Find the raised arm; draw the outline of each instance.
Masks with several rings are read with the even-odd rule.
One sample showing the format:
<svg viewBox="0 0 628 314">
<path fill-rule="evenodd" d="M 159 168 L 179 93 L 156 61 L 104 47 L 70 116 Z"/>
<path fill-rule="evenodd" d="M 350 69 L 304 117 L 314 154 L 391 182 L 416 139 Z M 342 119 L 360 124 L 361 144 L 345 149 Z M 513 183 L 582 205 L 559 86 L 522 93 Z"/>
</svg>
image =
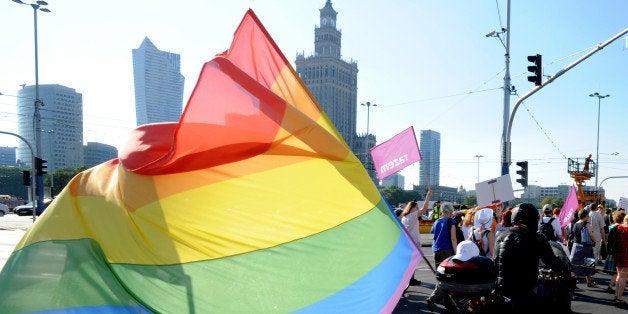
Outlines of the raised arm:
<svg viewBox="0 0 628 314">
<path fill-rule="evenodd" d="M 427 210 L 429 206 L 429 202 L 432 195 L 432 192 L 431 187 L 427 192 L 423 206 L 420 211 L 419 210 L 418 216 L 422 216 Z"/>
</svg>

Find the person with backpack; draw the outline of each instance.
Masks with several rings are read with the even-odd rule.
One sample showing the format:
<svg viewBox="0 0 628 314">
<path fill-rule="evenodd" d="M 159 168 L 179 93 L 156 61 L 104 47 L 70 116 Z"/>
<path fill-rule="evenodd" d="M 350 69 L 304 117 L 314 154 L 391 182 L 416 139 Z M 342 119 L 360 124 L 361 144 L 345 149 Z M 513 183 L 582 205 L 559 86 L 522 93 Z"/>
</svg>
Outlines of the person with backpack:
<svg viewBox="0 0 628 314">
<path fill-rule="evenodd" d="M 568 266 L 559 259 L 553 252 L 549 242 L 537 232 L 539 218 L 539 212 L 533 204 L 523 203 L 512 210 L 512 228 L 500 233 L 496 241 L 494 259 L 495 265 L 498 271 L 495 291 L 500 295 L 507 297 L 511 300 L 512 309 L 509 313 L 530 313 L 539 312 L 539 300 L 535 293 L 535 289 L 538 285 L 539 265 L 539 258 L 547 266 L 560 276 L 569 274 Z M 543 309 L 543 312 L 558 312 L 558 309 Z M 559 303 L 554 305 L 558 307 Z"/>
<path fill-rule="evenodd" d="M 539 220 L 538 232 L 544 235 L 548 240 L 552 241 L 556 241 L 560 242 L 562 238 L 562 231 L 561 226 L 559 220 L 553 217 L 553 210 L 550 204 L 546 204 L 543 208 L 543 217 Z"/>
<path fill-rule="evenodd" d="M 474 216 L 474 226 L 472 230 L 469 234 L 469 240 L 475 243 L 478 247 L 480 252 L 480 256 L 485 256 L 491 258 L 493 257 L 494 248 L 495 240 L 495 233 L 491 229 L 491 225 L 493 221 L 493 210 L 489 208 L 483 208 L 476 212 Z"/>
<path fill-rule="evenodd" d="M 596 283 L 592 280 L 591 276 L 593 275 L 595 270 L 593 268 L 585 267 L 577 267 L 583 265 L 585 258 L 593 258 L 594 256 L 593 250 L 597 239 L 589 228 L 589 210 L 583 209 L 578 212 L 578 221 L 572 227 L 572 233 L 574 236 L 574 242 L 570 256 L 570 261 L 575 268 L 573 272 L 576 277 L 585 277 L 586 283 L 588 287 L 595 287 Z"/>
</svg>

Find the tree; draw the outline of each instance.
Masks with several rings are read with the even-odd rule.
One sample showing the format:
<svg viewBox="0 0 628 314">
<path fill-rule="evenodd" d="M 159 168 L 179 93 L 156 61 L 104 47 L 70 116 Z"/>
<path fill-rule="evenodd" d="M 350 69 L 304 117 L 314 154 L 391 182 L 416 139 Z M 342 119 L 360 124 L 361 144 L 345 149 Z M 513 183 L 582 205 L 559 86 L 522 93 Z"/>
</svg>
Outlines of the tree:
<svg viewBox="0 0 628 314">
<path fill-rule="evenodd" d="M 404 197 L 405 191 L 397 186 L 392 185 L 381 189 L 381 192 L 384 197 L 393 208 L 397 206 L 397 204 L 404 202 Z"/>
<path fill-rule="evenodd" d="M 55 195 L 62 191 L 72 178 L 81 172 L 88 168 L 84 166 L 75 168 L 71 167 L 67 167 L 59 168 L 54 170 L 54 185 Z M 50 178 L 48 174 L 44 181 L 44 186 L 50 186 Z"/>
<path fill-rule="evenodd" d="M 28 199 L 28 188 L 23 185 L 23 176 L 21 168 L 11 167 L 0 167 L 0 194 L 5 195 L 9 195 L 16 196 L 22 199 Z"/>
<path fill-rule="evenodd" d="M 564 200 L 560 197 L 556 197 L 553 199 L 553 203 L 554 207 L 562 208 L 564 204 Z"/>
<path fill-rule="evenodd" d="M 475 206 L 476 206 L 477 202 L 477 195 L 473 194 L 475 195 L 470 195 L 465 198 L 463 202 L 463 204 L 470 207 Z"/>
<path fill-rule="evenodd" d="M 549 197 L 546 197 L 542 200 L 540 205 L 541 207 L 545 205 L 545 204 L 549 204 L 553 207 L 551 208 L 555 207 L 553 205 L 552 198 L 548 196 Z"/>
</svg>

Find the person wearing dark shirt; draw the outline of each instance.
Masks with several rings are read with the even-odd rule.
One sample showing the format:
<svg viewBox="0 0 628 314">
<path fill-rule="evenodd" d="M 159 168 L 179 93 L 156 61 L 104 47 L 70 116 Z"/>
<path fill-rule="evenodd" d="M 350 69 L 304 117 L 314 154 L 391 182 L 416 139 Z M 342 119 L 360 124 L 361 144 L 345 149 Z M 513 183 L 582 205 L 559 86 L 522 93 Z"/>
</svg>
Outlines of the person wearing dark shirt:
<svg viewBox="0 0 628 314">
<path fill-rule="evenodd" d="M 496 239 L 494 261 L 498 272 L 496 284 L 496 291 L 510 299 L 515 313 L 530 313 L 539 309 L 534 307 L 538 302 L 534 290 L 537 285 L 538 276 L 539 258 L 556 273 L 563 275 L 569 274 L 569 269 L 559 258 L 554 255 L 546 237 L 538 232 L 539 213 L 533 204 L 522 203 L 512 211 L 512 228 L 501 233 Z"/>
</svg>

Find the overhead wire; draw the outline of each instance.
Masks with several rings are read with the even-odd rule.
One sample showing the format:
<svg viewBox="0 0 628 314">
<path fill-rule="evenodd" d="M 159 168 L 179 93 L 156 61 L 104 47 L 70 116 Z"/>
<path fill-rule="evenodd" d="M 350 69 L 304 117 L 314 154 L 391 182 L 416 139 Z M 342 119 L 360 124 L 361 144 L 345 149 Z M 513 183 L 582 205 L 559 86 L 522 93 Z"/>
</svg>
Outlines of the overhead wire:
<svg viewBox="0 0 628 314">
<path fill-rule="evenodd" d="M 502 29 L 504 29 L 503 26 L 499 4 L 499 0 L 494 1 L 496 2 L 496 6 L 497 12 L 498 17 L 501 30 Z"/>
</svg>

